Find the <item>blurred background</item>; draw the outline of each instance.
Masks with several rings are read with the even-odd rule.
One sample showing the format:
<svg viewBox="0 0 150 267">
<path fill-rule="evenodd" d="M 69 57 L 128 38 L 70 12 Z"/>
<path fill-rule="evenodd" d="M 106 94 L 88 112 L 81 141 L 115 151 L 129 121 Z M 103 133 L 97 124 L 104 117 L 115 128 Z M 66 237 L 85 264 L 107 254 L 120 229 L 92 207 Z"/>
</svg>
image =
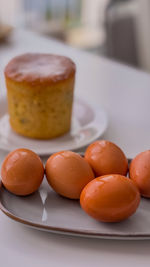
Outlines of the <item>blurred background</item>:
<svg viewBox="0 0 150 267">
<path fill-rule="evenodd" d="M 0 0 L 0 44 L 3 42 L 9 42 L 9 36 L 15 27 L 25 29 L 36 32 L 49 38 L 53 37 L 74 47 L 95 53 L 135 67 L 150 72 L 150 0 Z"/>
</svg>

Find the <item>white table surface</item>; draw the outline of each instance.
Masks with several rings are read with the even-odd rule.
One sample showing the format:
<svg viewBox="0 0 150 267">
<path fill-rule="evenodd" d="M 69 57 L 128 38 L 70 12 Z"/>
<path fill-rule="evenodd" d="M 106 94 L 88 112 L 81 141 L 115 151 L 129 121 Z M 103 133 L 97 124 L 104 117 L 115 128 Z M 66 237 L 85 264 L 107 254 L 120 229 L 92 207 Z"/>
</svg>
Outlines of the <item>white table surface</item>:
<svg viewBox="0 0 150 267">
<path fill-rule="evenodd" d="M 4 45 L 0 44 L 0 95 L 5 95 L 5 88 L 3 76 L 3 69 L 8 60 L 17 54 L 25 52 L 44 52 L 62 54 L 70 57 L 77 63 L 76 92 L 77 95 L 97 106 L 102 106 L 107 110 L 109 117 L 109 126 L 103 138 L 116 142 L 125 152 L 128 157 L 133 157 L 139 152 L 149 148 L 150 144 L 150 76 L 147 74 L 102 58 L 68 47 L 56 41 L 37 36 L 32 33 L 20 31 L 16 31 L 12 36 L 9 43 Z M 150 245 L 150 241 L 124 241 L 104 240 L 81 238 L 52 234 L 31 229 L 20 224 L 12 221 L 0 212 L 0 266 L 13 267 L 26 267 L 61 266 L 65 267 L 69 266 L 73 267 L 80 266 L 122 266 L 149 266 L 150 258 L 150 254 L 149 249 Z M 6 154 L 0 150 L 0 164 Z"/>
</svg>

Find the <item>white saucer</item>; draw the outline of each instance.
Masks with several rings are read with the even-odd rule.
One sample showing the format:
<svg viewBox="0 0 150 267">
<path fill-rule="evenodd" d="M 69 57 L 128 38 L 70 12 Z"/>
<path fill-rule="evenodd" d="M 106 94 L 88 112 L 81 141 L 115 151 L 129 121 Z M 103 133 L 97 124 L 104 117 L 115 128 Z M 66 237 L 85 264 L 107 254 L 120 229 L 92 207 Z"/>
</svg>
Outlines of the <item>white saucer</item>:
<svg viewBox="0 0 150 267">
<path fill-rule="evenodd" d="M 70 133 L 60 137 L 54 139 L 48 140 L 41 140 L 26 138 L 22 136 L 15 133 L 11 128 L 9 124 L 9 117 L 7 111 L 7 105 L 6 98 L 2 98 L 0 101 L 0 149 L 7 151 L 11 151 L 17 148 L 21 148 L 21 147 L 30 149 L 34 151 L 40 155 L 45 155 L 49 154 L 63 150 L 73 150 L 78 149 L 87 145 L 95 140 L 103 134 L 107 127 L 108 122 L 106 114 L 104 110 L 100 108 L 98 110 L 83 101 L 79 99 L 75 99 L 74 103 L 72 119 L 72 125 Z"/>
</svg>

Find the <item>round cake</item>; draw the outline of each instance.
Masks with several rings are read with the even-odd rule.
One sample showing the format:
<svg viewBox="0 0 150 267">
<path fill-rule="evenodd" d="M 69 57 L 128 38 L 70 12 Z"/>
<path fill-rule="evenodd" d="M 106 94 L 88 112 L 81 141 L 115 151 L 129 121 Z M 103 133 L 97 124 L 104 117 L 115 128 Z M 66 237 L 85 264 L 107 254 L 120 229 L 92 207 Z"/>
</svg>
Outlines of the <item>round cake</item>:
<svg viewBox="0 0 150 267">
<path fill-rule="evenodd" d="M 76 68 L 72 60 L 66 57 L 57 55 L 33 53 L 27 53 L 13 58 L 7 65 L 4 70 L 7 89 L 8 105 L 10 124 L 17 133 L 27 137 L 43 139 L 50 139 L 64 134 L 70 130 L 74 87 L 75 75 Z"/>
</svg>

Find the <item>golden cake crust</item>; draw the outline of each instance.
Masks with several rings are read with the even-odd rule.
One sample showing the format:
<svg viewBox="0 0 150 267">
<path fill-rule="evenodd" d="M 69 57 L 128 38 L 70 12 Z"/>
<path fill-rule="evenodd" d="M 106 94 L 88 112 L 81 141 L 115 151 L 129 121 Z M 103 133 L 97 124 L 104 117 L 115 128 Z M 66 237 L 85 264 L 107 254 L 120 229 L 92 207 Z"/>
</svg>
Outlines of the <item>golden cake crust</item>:
<svg viewBox="0 0 150 267">
<path fill-rule="evenodd" d="M 75 74 L 76 67 L 72 60 L 67 57 L 57 55 L 49 54 L 31 53 L 28 53 L 21 55 L 14 58 L 9 62 L 5 68 L 5 77 L 16 82 L 23 82 L 31 84 L 36 84 L 55 83 L 70 78 L 71 76 Z"/>
</svg>

